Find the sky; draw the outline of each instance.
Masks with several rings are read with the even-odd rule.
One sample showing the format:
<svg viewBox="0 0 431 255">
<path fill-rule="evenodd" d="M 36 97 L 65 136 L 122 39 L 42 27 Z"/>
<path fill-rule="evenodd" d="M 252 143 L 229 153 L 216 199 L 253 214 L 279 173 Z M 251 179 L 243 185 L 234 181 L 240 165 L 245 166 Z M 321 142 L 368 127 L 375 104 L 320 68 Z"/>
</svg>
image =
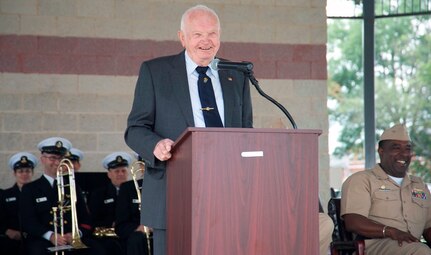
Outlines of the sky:
<svg viewBox="0 0 431 255">
<path fill-rule="evenodd" d="M 362 6 L 356 6 L 355 8 L 354 1 L 352 0 L 327 0 L 327 16 L 339 16 L 337 17 L 344 16 L 354 16 L 356 10 L 356 14 L 361 11 Z"/>
</svg>

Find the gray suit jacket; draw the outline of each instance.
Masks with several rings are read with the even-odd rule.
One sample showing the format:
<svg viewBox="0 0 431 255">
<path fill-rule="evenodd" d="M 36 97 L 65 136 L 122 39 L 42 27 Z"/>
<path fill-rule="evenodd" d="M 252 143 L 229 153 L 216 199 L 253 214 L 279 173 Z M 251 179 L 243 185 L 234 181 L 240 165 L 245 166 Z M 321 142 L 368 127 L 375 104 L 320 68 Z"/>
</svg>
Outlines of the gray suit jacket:
<svg viewBox="0 0 431 255">
<path fill-rule="evenodd" d="M 160 229 L 166 229 L 166 187 L 165 162 L 161 162 L 154 157 L 153 152 L 156 144 L 161 140 L 167 138 L 175 141 L 187 127 L 195 127 L 194 123 L 185 62 L 184 51 L 177 55 L 163 57 L 144 62 L 141 66 L 139 75 L 135 90 L 133 105 L 128 118 L 127 128 L 125 134 L 125 140 L 129 147 L 141 156 L 145 160 L 146 169 L 142 191 L 141 223 L 147 226 Z M 249 81 L 242 72 L 219 70 L 219 76 L 223 94 L 224 106 L 225 127 L 237 127 L 252 128 L 252 110 Z"/>
</svg>

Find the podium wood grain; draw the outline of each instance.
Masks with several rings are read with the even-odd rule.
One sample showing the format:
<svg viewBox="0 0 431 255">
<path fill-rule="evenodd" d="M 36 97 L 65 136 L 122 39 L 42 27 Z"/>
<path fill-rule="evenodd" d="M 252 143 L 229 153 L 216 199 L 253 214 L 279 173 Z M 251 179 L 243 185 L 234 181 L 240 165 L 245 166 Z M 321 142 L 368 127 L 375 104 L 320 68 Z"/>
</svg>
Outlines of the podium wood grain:
<svg viewBox="0 0 431 255">
<path fill-rule="evenodd" d="M 319 130 L 251 129 L 221 128 L 188 128 L 176 142 L 172 159 L 168 162 L 168 188 L 167 192 L 168 254 L 173 255 L 302 255 L 318 254 L 318 142 Z M 242 152 L 263 152 L 263 157 L 241 157 Z"/>
</svg>

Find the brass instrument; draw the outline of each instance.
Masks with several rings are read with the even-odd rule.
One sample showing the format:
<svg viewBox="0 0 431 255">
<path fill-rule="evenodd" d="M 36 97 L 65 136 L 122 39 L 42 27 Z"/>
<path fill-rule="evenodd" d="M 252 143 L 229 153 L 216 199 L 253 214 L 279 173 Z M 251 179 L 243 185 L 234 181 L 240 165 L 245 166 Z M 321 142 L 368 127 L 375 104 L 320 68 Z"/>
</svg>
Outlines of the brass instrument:
<svg viewBox="0 0 431 255">
<path fill-rule="evenodd" d="M 130 169 L 135 188 L 137 195 L 139 205 L 138 206 L 139 210 L 141 210 L 141 191 L 140 191 L 138 182 L 137 178 L 137 174 L 141 171 L 142 179 L 145 177 L 143 177 L 145 172 L 145 163 L 142 161 L 138 161 L 133 162 L 131 169 Z M 146 236 L 147 242 L 148 254 L 151 254 L 151 250 L 150 233 L 151 233 L 150 229 L 146 226 L 144 226 L 144 231 Z"/>
<path fill-rule="evenodd" d="M 76 191 L 74 171 L 72 162 L 68 159 L 62 159 L 57 169 L 57 174 L 56 178 L 57 182 L 58 202 L 58 206 L 53 208 L 53 220 L 55 239 L 55 247 L 47 248 L 51 251 L 60 251 L 72 249 L 80 249 L 89 248 L 84 244 L 83 244 L 80 238 L 79 233 L 76 205 L 77 200 Z M 66 223 L 64 219 L 64 215 L 67 211 L 71 211 L 72 241 L 70 245 L 60 246 L 57 245 L 57 238 L 58 232 L 57 228 L 60 227 L 60 235 L 64 235 L 64 224 Z M 64 193 L 67 186 L 69 189 L 69 194 Z M 65 183 L 65 178 L 68 178 L 69 184 Z"/>
</svg>

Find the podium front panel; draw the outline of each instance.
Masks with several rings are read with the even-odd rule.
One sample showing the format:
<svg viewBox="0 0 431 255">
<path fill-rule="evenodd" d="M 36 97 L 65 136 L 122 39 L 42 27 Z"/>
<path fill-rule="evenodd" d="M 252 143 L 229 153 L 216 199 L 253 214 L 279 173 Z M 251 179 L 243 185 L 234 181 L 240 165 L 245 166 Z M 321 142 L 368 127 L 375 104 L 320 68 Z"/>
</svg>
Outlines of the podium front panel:
<svg viewBox="0 0 431 255">
<path fill-rule="evenodd" d="M 318 131 L 298 131 L 266 129 L 192 129 L 177 146 L 168 168 L 168 254 L 188 254 L 201 255 L 240 254 L 255 255 L 318 254 Z"/>
</svg>

